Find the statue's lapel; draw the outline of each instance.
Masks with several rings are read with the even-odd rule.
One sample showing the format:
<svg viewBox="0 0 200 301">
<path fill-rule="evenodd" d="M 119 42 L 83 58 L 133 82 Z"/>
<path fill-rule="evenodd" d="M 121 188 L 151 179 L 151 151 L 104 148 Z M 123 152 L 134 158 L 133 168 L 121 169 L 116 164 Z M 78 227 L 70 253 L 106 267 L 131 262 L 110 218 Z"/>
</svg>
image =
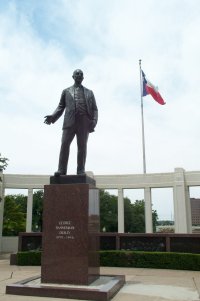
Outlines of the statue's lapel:
<svg viewBox="0 0 200 301">
<path fill-rule="evenodd" d="M 88 93 L 86 88 L 84 87 L 83 86 L 84 90 L 84 93 L 86 101 L 87 104 L 88 101 Z"/>
<path fill-rule="evenodd" d="M 74 87 L 72 86 L 68 88 L 68 91 L 74 100 Z"/>
</svg>

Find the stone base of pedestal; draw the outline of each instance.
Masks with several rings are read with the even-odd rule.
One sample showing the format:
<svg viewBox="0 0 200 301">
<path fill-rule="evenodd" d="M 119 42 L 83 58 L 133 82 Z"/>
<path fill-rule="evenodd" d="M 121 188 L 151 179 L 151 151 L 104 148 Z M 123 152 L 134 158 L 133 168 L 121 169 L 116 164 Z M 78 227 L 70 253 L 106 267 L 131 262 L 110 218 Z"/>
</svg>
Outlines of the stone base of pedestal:
<svg viewBox="0 0 200 301">
<path fill-rule="evenodd" d="M 92 300 L 107 301 L 113 297 L 125 283 L 125 276 L 107 276 L 99 275 L 99 191 L 96 189 L 94 180 L 84 176 L 63 176 L 58 178 L 52 177 L 50 185 L 45 185 L 44 190 L 43 223 L 41 276 L 31 278 L 12 284 L 6 286 L 6 294 L 47 297 Z"/>
<path fill-rule="evenodd" d="M 107 275 L 101 275 L 98 280 L 94 281 L 93 283 L 87 286 L 69 285 L 47 284 L 43 284 L 40 277 L 34 277 L 12 284 L 6 286 L 6 294 L 20 295 L 29 296 L 33 296 L 48 297 L 59 298 L 78 299 L 85 300 L 106 301 L 111 299 L 123 286 L 125 282 L 125 276 L 123 275 L 117 276 Z"/>
</svg>

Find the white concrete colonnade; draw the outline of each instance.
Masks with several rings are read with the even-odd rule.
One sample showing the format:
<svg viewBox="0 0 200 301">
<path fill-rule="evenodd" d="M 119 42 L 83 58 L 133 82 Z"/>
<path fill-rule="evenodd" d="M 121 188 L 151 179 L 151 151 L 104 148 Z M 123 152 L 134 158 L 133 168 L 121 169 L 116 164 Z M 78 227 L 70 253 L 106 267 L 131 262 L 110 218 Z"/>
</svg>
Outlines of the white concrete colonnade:
<svg viewBox="0 0 200 301">
<path fill-rule="evenodd" d="M 151 189 L 154 188 L 172 188 L 173 190 L 174 211 L 175 233 L 192 233 L 191 210 L 190 205 L 189 186 L 200 186 L 200 171 L 191 171 L 187 172 L 182 168 L 175 168 L 174 172 L 168 173 L 137 174 L 127 175 L 94 175 L 94 180 L 95 178 L 97 188 L 102 189 L 118 189 L 118 233 L 124 233 L 124 210 L 123 189 L 144 189 L 145 211 L 145 217 L 146 233 L 153 233 L 152 218 L 152 212 Z M 42 175 L 32 175 L 6 174 L 0 173 L 1 180 L 0 183 L 0 249 L 1 252 L 4 203 L 4 195 L 5 189 L 28 189 L 27 217 L 26 224 L 26 232 L 31 232 L 32 218 L 33 189 L 43 189 L 45 184 L 49 184 L 49 180 L 50 176 Z"/>
</svg>

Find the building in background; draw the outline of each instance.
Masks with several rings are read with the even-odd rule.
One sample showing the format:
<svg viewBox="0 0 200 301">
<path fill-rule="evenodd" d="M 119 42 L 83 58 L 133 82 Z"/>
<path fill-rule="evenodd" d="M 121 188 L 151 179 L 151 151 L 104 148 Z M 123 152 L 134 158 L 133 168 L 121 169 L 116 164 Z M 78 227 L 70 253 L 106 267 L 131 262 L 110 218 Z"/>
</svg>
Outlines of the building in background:
<svg viewBox="0 0 200 301">
<path fill-rule="evenodd" d="M 191 209 L 192 221 L 192 225 L 195 226 L 200 226 L 200 199 L 198 198 L 190 198 L 191 204 Z"/>
</svg>

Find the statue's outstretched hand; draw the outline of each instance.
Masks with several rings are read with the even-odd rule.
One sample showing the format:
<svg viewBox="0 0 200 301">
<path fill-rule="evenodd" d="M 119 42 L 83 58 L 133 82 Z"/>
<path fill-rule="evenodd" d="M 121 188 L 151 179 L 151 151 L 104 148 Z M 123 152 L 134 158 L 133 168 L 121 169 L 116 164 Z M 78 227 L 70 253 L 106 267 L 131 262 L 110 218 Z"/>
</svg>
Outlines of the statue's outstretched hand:
<svg viewBox="0 0 200 301">
<path fill-rule="evenodd" d="M 48 124 L 49 125 L 53 122 L 53 118 L 52 115 L 48 115 L 43 118 L 45 118 L 44 123 Z"/>
</svg>

